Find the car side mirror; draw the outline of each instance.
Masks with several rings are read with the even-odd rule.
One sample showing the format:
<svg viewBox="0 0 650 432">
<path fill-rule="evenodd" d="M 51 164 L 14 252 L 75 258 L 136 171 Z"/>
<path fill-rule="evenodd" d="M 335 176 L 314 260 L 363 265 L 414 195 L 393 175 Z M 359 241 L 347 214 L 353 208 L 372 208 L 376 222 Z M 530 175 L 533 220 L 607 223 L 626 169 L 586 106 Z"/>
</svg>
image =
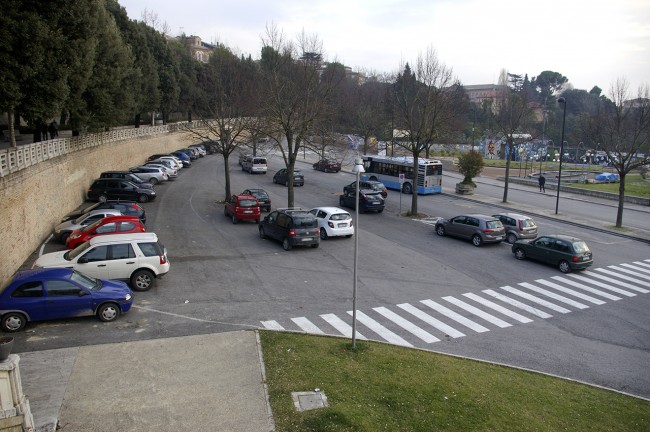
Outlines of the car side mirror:
<svg viewBox="0 0 650 432">
<path fill-rule="evenodd" d="M 84 296 L 89 295 L 91 294 L 85 291 L 86 290 L 81 290 L 79 293 L 79 297 L 83 297 Z"/>
<path fill-rule="evenodd" d="M 80 264 L 83 264 L 88 263 L 88 258 L 84 257 L 80 257 L 82 258 L 79 258 L 77 262 Z"/>
</svg>

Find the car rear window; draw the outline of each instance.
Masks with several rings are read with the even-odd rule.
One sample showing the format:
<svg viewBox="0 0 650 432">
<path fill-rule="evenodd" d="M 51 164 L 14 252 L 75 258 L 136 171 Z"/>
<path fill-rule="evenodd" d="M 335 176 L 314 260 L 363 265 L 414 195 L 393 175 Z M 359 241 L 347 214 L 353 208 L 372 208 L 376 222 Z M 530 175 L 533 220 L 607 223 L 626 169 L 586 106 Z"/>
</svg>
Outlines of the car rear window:
<svg viewBox="0 0 650 432">
<path fill-rule="evenodd" d="M 586 243 L 582 241 L 578 241 L 580 242 L 573 242 L 573 246 L 575 253 L 581 254 L 582 253 L 588 252 L 590 251 Z"/>
<path fill-rule="evenodd" d="M 486 221 L 486 225 L 488 229 L 499 229 L 503 228 L 503 226 L 501 222 L 497 220 L 489 220 L 491 221 Z"/>
<path fill-rule="evenodd" d="M 164 247 L 160 243 L 154 242 L 141 242 L 143 243 L 138 243 L 138 245 L 143 254 L 148 257 L 153 256 L 158 256 L 163 254 Z"/>
<path fill-rule="evenodd" d="M 309 216 L 305 215 L 305 216 L 300 215 L 300 216 L 295 215 L 293 216 L 294 226 L 296 228 L 309 228 L 316 227 L 317 225 L 317 219 L 311 215 Z"/>
<path fill-rule="evenodd" d="M 252 207 L 256 207 L 258 204 L 257 200 L 246 199 L 242 199 L 241 201 L 240 199 L 240 206 L 243 207 L 247 208 Z"/>
<path fill-rule="evenodd" d="M 340 213 L 338 214 L 332 214 L 331 218 L 329 219 L 334 220 L 344 220 L 351 219 L 351 215 L 347 213 Z"/>
<path fill-rule="evenodd" d="M 534 227 L 536 226 L 533 220 L 531 219 L 521 219 L 520 221 L 522 229 L 523 228 L 527 228 Z"/>
<path fill-rule="evenodd" d="M 267 163 L 266 159 L 264 158 L 257 158 L 253 159 L 253 164 L 262 164 L 266 165 Z"/>
<path fill-rule="evenodd" d="M 382 198 L 380 194 L 378 193 L 368 193 L 366 195 L 368 199 L 377 200 L 381 200 Z"/>
</svg>

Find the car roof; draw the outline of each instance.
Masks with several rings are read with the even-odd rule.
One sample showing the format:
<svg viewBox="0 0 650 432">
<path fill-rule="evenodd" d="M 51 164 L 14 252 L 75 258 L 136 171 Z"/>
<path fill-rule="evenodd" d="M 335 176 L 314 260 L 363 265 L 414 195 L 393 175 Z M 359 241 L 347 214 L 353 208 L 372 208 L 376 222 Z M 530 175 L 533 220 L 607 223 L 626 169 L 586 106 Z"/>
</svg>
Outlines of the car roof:
<svg viewBox="0 0 650 432">
<path fill-rule="evenodd" d="M 316 207 L 310 210 L 320 210 L 330 214 L 339 213 L 345 213 L 349 214 L 349 212 L 345 210 L 338 207 L 328 206 L 324 207 Z"/>
<path fill-rule="evenodd" d="M 505 213 L 497 213 L 493 216 L 499 215 L 506 216 L 519 219 L 533 219 L 529 216 L 516 213 L 503 212 Z"/>
<path fill-rule="evenodd" d="M 102 213 L 111 214 L 117 216 L 122 214 L 119 210 L 115 209 L 95 209 L 97 210 L 92 210 L 89 212 L 85 213 L 85 216 L 90 216 L 98 214 L 104 214 Z"/>
<path fill-rule="evenodd" d="M 497 219 L 493 216 L 482 214 L 466 214 L 464 215 L 458 215 L 461 216 L 472 217 L 490 220 L 494 220 Z"/>
<path fill-rule="evenodd" d="M 570 242 L 574 242 L 578 241 L 582 242 L 583 240 L 569 235 L 557 234 L 547 234 L 539 237 L 546 237 L 558 239 L 563 240 Z"/>
<path fill-rule="evenodd" d="M 236 194 L 233 196 L 235 196 L 241 199 L 256 199 L 256 197 L 252 195 L 248 194 Z"/>
<path fill-rule="evenodd" d="M 263 189 L 259 188 L 246 188 L 248 189 L 244 189 L 252 192 L 262 192 L 267 193 L 267 191 Z"/>
<path fill-rule="evenodd" d="M 74 270 L 70 268 L 58 267 L 53 268 L 29 269 L 21 270 L 17 271 L 11 279 L 5 284 L 0 287 L 0 292 L 5 290 L 8 286 L 15 282 L 22 282 L 37 277 L 66 277 L 70 275 Z"/>
<path fill-rule="evenodd" d="M 121 170 L 112 170 L 110 171 L 104 171 L 100 174 L 108 173 L 112 173 L 127 174 L 133 174 L 129 171 Z"/>
<path fill-rule="evenodd" d="M 136 216 L 119 214 L 121 215 L 114 215 L 108 216 L 102 219 L 101 220 L 107 223 L 110 222 L 115 221 L 130 220 L 139 221 L 139 218 Z"/>
<path fill-rule="evenodd" d="M 145 232 L 143 233 L 119 234 L 113 234 L 106 236 L 98 236 L 93 238 L 89 240 L 91 246 L 98 244 L 106 244 L 119 243 L 127 241 L 144 241 L 155 242 L 159 240 L 156 234 L 151 232 Z"/>
</svg>

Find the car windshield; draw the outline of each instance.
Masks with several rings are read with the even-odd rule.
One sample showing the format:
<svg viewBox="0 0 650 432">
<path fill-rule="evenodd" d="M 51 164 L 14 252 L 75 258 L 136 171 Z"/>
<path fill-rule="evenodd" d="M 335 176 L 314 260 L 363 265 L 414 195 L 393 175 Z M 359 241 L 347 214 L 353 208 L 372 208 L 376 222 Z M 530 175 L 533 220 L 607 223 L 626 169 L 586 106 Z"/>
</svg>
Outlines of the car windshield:
<svg viewBox="0 0 650 432">
<path fill-rule="evenodd" d="M 293 218 L 295 228 L 307 228 L 316 227 L 317 225 L 317 219 L 311 215 L 304 215 L 297 216 L 299 215 L 294 215 Z"/>
<path fill-rule="evenodd" d="M 258 205 L 257 200 L 247 199 L 244 199 L 240 200 L 240 206 L 243 207 L 247 208 L 248 207 L 255 207 Z"/>
<path fill-rule="evenodd" d="M 73 249 L 67 252 L 63 255 L 64 259 L 71 261 L 84 252 L 90 247 L 90 242 L 84 242 L 80 244 L 80 245 Z"/>
<path fill-rule="evenodd" d="M 268 194 L 266 192 L 260 191 L 251 191 L 251 195 L 252 195 L 258 198 L 268 198 Z"/>
<path fill-rule="evenodd" d="M 91 277 L 76 271 L 73 271 L 71 274 L 70 279 L 80 285 L 92 291 L 101 289 L 102 285 L 100 280 Z"/>
<path fill-rule="evenodd" d="M 95 228 L 100 225 L 101 225 L 103 219 L 100 219 L 81 229 L 81 232 L 87 232 Z"/>
<path fill-rule="evenodd" d="M 585 253 L 590 251 L 586 243 L 582 241 L 576 241 L 578 242 L 573 242 L 573 247 L 576 253 L 579 254 Z"/>
<path fill-rule="evenodd" d="M 489 229 L 502 229 L 503 227 L 502 223 L 500 221 L 496 220 L 489 220 L 491 221 L 486 221 L 486 227 Z"/>
<path fill-rule="evenodd" d="M 351 215 L 347 213 L 339 213 L 335 214 L 332 214 L 330 218 L 332 220 L 344 220 L 351 219 Z"/>
</svg>

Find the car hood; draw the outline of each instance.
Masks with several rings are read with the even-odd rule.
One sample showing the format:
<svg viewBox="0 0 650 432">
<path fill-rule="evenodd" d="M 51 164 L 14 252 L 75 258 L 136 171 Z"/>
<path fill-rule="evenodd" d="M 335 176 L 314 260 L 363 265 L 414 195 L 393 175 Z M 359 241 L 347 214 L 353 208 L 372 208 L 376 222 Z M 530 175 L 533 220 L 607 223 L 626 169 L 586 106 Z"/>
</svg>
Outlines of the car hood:
<svg viewBox="0 0 650 432">
<path fill-rule="evenodd" d="M 102 286 L 99 292 L 103 295 L 121 295 L 132 294 L 132 292 L 128 285 L 124 282 L 116 280 L 105 280 L 101 280 Z"/>
<path fill-rule="evenodd" d="M 63 230 L 73 231 L 74 230 L 80 228 L 80 225 L 74 223 L 74 219 L 72 219 L 61 223 L 55 227 L 55 232 L 59 232 Z"/>
<path fill-rule="evenodd" d="M 68 251 L 61 251 L 41 255 L 34 263 L 32 268 L 38 268 L 61 267 L 72 267 L 73 263 L 65 259 L 64 256 Z"/>
</svg>

